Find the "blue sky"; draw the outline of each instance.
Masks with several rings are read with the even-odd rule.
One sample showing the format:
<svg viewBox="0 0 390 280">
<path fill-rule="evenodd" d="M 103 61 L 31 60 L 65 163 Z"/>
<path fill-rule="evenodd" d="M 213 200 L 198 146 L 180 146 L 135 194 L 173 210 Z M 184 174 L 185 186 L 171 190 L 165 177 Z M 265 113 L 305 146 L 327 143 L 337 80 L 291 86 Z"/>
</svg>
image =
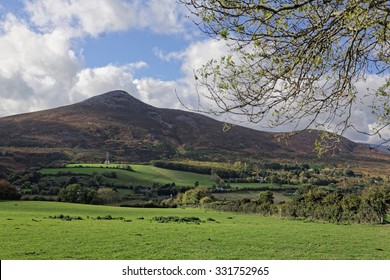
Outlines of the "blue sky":
<svg viewBox="0 0 390 280">
<path fill-rule="evenodd" d="M 183 109 L 176 93 L 189 108 L 197 108 L 198 98 L 195 86 L 194 71 L 211 59 L 217 59 L 229 51 L 224 41 L 216 41 L 201 33 L 189 17 L 187 9 L 173 0 L 0 0 L 0 117 L 15 114 L 40 110 L 71 104 L 114 89 L 125 90 L 138 99 L 157 107 Z M 366 107 L 358 105 L 353 117 L 358 119 L 363 131 L 369 131 L 375 124 L 375 119 Z M 367 87 L 374 87 L 382 83 L 384 78 L 372 75 L 364 82 L 357 84 L 363 96 Z M 349 138 L 356 141 L 375 142 L 375 138 L 347 132 Z M 248 123 L 242 118 L 240 124 L 267 131 L 266 125 L 260 126 Z M 288 126 L 282 130 L 290 130 Z M 212 103 L 207 104 L 212 107 Z"/>
<path fill-rule="evenodd" d="M 189 42 L 176 34 L 172 35 L 156 34 L 150 31 L 136 30 L 131 31 L 108 33 L 95 38 L 87 38 L 81 43 L 83 50 L 83 55 L 86 67 L 101 67 L 110 63 L 117 65 L 125 64 L 143 60 L 149 66 L 134 73 L 134 78 L 151 77 L 167 80 L 177 79 L 181 77 L 180 60 L 164 61 L 157 57 L 156 53 L 157 49 L 166 53 L 179 52 L 185 49 Z"/>
</svg>

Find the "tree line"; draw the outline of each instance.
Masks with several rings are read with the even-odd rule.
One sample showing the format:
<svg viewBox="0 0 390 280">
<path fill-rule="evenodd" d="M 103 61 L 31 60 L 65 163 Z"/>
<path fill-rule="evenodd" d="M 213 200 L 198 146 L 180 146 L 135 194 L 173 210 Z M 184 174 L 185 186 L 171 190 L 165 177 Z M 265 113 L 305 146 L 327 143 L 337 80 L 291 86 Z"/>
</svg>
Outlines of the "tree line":
<svg viewBox="0 0 390 280">
<path fill-rule="evenodd" d="M 86 204 L 109 204 L 118 201 L 118 194 L 114 189 L 110 188 L 98 188 L 100 189 L 92 188 L 88 188 L 84 187 L 79 184 L 72 184 L 64 188 L 59 191 L 57 200 L 60 202 L 81 203 Z"/>
<path fill-rule="evenodd" d="M 297 197 L 294 201 L 284 204 L 280 209 L 280 213 L 282 217 L 293 218 L 298 218 L 339 223 L 384 223 L 390 206 L 390 188 L 382 186 L 365 187 L 362 191 L 352 193 L 330 192 L 317 188 L 309 188 L 298 193 Z"/>
<path fill-rule="evenodd" d="M 322 221 L 334 223 L 347 223 L 345 224 L 359 223 L 380 224 L 386 222 L 386 217 L 390 208 L 390 187 L 380 186 L 370 186 L 358 192 L 348 192 L 328 191 L 320 188 L 312 187 L 308 187 L 297 191 L 296 197 L 293 201 L 280 203 L 275 203 L 272 191 L 261 191 L 255 199 L 244 199 L 229 201 L 216 201 L 206 188 L 198 187 L 179 194 L 175 197 L 170 198 L 162 201 L 161 205 L 165 207 L 196 206 L 222 211 L 259 214 L 264 215 L 276 215 L 283 218 L 302 219 L 314 221 Z"/>
</svg>

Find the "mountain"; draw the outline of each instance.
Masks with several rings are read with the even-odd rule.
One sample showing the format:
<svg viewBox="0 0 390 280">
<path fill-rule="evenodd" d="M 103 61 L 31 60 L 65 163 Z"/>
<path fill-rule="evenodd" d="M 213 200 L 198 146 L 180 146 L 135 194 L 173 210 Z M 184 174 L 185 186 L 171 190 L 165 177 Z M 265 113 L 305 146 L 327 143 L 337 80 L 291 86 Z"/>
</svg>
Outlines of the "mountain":
<svg viewBox="0 0 390 280">
<path fill-rule="evenodd" d="M 224 124 L 206 116 L 186 111 L 157 108 L 144 103 L 123 91 L 112 91 L 72 105 L 36 112 L 0 118 L 0 169 L 16 169 L 62 163 L 82 161 L 103 162 L 108 151 L 113 161 L 142 162 L 163 158 L 186 157 L 201 160 L 231 160 L 244 159 L 249 157 L 265 161 L 271 160 L 300 161 L 315 159 L 314 142 L 319 133 L 306 131 L 293 136 L 286 141 L 279 141 L 275 133 L 264 132 L 238 126 L 234 126 L 227 131 L 223 131 Z M 322 160 L 333 161 L 345 160 L 374 161 L 390 164 L 390 156 L 378 151 L 370 150 L 366 145 L 358 144 L 343 138 L 334 157 L 327 156 Z"/>
<path fill-rule="evenodd" d="M 390 154 L 390 149 L 388 147 L 380 146 L 378 147 L 374 147 L 375 149 L 384 153 Z"/>
</svg>

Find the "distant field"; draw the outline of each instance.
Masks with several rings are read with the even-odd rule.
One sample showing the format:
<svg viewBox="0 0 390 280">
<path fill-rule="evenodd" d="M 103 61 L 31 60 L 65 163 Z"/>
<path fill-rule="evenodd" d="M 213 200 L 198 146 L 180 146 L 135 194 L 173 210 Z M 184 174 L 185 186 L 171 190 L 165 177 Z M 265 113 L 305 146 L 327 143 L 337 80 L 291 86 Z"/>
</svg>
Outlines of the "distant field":
<svg viewBox="0 0 390 280">
<path fill-rule="evenodd" d="M 93 175 L 93 173 L 102 174 L 106 172 L 114 172 L 117 174 L 117 178 L 103 178 L 107 182 L 121 185 L 146 186 L 150 186 L 154 183 L 166 184 L 175 182 L 176 185 L 181 186 L 194 186 L 197 181 L 202 185 L 207 186 L 211 186 L 215 183 L 210 180 L 210 176 L 208 175 L 165 169 L 156 167 L 149 165 L 131 165 L 131 168 L 135 171 L 131 171 L 115 168 L 116 167 L 121 167 L 122 165 L 111 164 L 107 166 L 103 164 L 87 164 L 82 166 L 89 166 L 87 167 L 77 167 L 81 164 L 77 164 L 62 168 L 46 168 L 39 171 L 44 174 L 53 175 L 57 174 L 60 172 L 64 173 L 69 172 L 73 174 L 82 174 Z"/>
<path fill-rule="evenodd" d="M 104 164 L 97 164 L 90 163 L 86 164 L 67 164 L 66 167 L 91 167 L 108 168 L 125 168 L 132 165 L 125 163 L 116 164 L 118 163 Z"/>
<path fill-rule="evenodd" d="M 307 222 L 295 220 L 285 220 L 274 217 L 264 217 L 255 215 L 208 211 L 201 209 L 147 209 L 84 205 L 52 202 L 20 201 L 0 202 L 0 232 L 1 242 L 0 259 L 161 259 L 314 259 L 390 259 L 390 227 L 386 225 L 342 225 Z M 202 223 L 160 223 L 150 220 L 156 216 L 197 217 Z M 61 214 L 83 219 L 66 221 L 60 219 L 52 219 L 48 217 Z M 97 217 L 109 216 L 116 218 L 122 217 L 122 220 L 96 220 Z"/>
<path fill-rule="evenodd" d="M 108 172 L 114 172 L 117 174 L 117 178 L 104 178 L 105 182 L 127 186 L 131 185 L 136 186 L 150 186 L 156 183 L 165 184 L 174 183 L 178 186 L 194 186 L 195 182 L 199 182 L 200 185 L 210 187 L 216 183 L 210 179 L 210 175 L 183 171 L 174 170 L 156 167 L 151 165 L 121 164 L 111 164 L 107 165 L 103 164 L 69 164 L 63 168 L 45 168 L 40 170 L 39 172 L 49 175 L 55 175 L 59 173 L 65 173 L 70 172 L 73 174 L 80 174 L 92 175 L 95 173 L 102 174 Z M 233 188 L 244 189 L 251 189 L 268 188 L 273 190 L 277 190 L 289 188 L 298 188 L 301 186 L 257 183 L 229 183 Z M 125 170 L 126 166 L 130 166 L 134 171 Z"/>
</svg>

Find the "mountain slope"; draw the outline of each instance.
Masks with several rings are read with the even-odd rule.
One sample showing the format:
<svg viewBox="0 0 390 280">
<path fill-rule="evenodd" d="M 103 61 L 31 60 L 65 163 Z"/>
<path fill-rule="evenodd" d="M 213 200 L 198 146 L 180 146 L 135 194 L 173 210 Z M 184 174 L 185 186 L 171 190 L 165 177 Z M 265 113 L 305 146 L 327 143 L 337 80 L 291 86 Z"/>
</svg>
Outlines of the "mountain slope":
<svg viewBox="0 0 390 280">
<path fill-rule="evenodd" d="M 203 115 L 177 110 L 155 108 L 136 99 L 123 91 L 112 91 L 75 104 L 43 111 L 0 118 L 0 147 L 5 147 L 0 159 L 0 166 L 18 168 L 45 165 L 61 161 L 103 161 L 107 152 L 117 161 L 147 161 L 160 158 L 171 158 L 178 155 L 196 157 L 200 159 L 224 160 L 249 156 L 260 159 L 281 158 L 293 160 L 309 159 L 314 157 L 313 146 L 318 133 L 303 132 L 284 142 L 278 142 L 274 134 L 236 126 L 224 132 L 222 123 Z M 366 146 L 343 139 L 335 158 L 364 158 L 388 161 L 389 157 L 382 153 L 370 151 Z"/>
</svg>

